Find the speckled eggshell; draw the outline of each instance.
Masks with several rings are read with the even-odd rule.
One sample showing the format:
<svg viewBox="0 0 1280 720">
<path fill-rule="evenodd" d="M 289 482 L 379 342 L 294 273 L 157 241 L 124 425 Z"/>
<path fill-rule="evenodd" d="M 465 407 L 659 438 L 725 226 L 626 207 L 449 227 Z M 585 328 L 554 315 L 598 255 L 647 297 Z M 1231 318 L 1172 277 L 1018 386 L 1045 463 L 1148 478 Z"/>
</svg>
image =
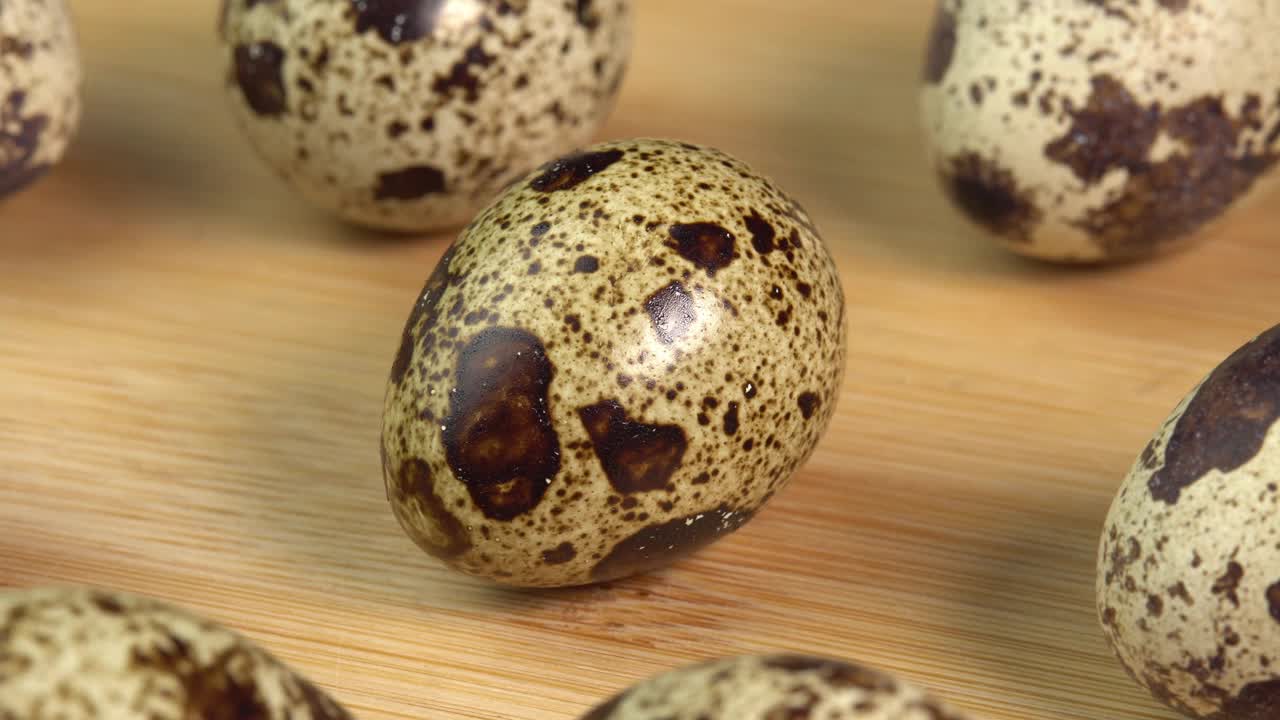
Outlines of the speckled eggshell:
<svg viewBox="0 0 1280 720">
<path fill-rule="evenodd" d="M 0 3 L 0 199 L 19 190 L 36 180 L 61 159 L 77 131 L 81 112 L 80 88 L 81 72 L 78 44 L 70 14 L 63 0 L 7 0 Z"/>
<path fill-rule="evenodd" d="M 930 720 L 963 720 L 964 716 L 917 687 L 879 671 L 831 659 L 791 655 L 765 655 L 721 659 L 678 669 L 649 679 L 616 696 L 582 716 L 581 720 L 649 720 L 656 717 L 672 720 Z"/>
<path fill-rule="evenodd" d="M 260 156 L 307 199 L 353 223 L 387 230 L 420 231 L 461 226 L 510 182 L 553 157 L 586 143 L 610 111 L 622 81 L 631 46 L 631 0 L 226 0 L 221 31 L 226 79 L 235 116 Z"/>
<path fill-rule="evenodd" d="M 1280 326 L 1269 330 L 1231 355 L 1181 402 L 1147 446 L 1124 481 L 1107 517 L 1098 559 L 1097 604 L 1105 634 L 1128 672 L 1158 699 L 1192 717 L 1220 720 L 1269 720 L 1280 717 L 1280 349 Z"/>
<path fill-rule="evenodd" d="M 659 139 L 606 143 L 557 160 L 519 181 L 479 215 L 442 258 L 411 315 L 390 376 L 382 435 L 388 498 L 403 527 L 424 549 L 461 571 L 524 586 L 561 586 L 609 580 L 657 568 L 736 529 L 748 520 L 810 455 L 831 417 L 844 367 L 845 339 L 843 292 L 831 257 L 803 208 L 745 164 L 713 149 Z"/>
<path fill-rule="evenodd" d="M 946 193 L 963 212 L 1016 252 L 1049 260 L 1071 262 L 1122 261 L 1150 256 L 1193 239 L 1245 195 L 1252 195 L 1275 162 L 1280 134 L 1280 99 L 1275 78 L 1280 69 L 1280 6 L 1257 0 L 1079 0 L 1028 3 L 1023 0 L 939 0 L 924 71 L 923 115 L 931 152 Z"/>
<path fill-rule="evenodd" d="M 237 634 L 183 610 L 146 598 L 90 588 L 53 587 L 0 590 L 0 718 L 57 718 L 63 720 L 234 720 L 244 718 L 267 720 L 350 720 L 350 715 L 316 687 Z"/>
</svg>

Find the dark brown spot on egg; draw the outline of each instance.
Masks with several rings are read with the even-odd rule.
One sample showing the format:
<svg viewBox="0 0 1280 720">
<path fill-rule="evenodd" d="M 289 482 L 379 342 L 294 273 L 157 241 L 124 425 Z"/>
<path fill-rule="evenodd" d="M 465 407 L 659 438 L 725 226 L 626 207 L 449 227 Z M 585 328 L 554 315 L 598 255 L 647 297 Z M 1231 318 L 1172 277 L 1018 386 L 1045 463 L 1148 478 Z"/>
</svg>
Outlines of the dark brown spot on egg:
<svg viewBox="0 0 1280 720">
<path fill-rule="evenodd" d="M 287 96 L 283 73 L 286 52 L 271 41 L 237 45 L 233 51 L 236 81 L 248 106 L 255 114 L 265 117 L 275 117 L 287 112 Z"/>
<path fill-rule="evenodd" d="M 456 387 L 450 392 L 450 411 L 443 434 L 447 459 L 456 476 L 466 485 L 470 495 L 487 517 L 507 522 L 535 508 L 560 468 L 560 444 L 548 408 L 547 395 L 555 371 L 539 338 L 519 328 L 487 328 L 472 339 L 462 351 L 457 370 Z"/>
<path fill-rule="evenodd" d="M 26 93 L 15 90 L 9 93 L 0 107 L 0 197 L 16 191 L 32 183 L 48 169 L 45 164 L 31 164 L 43 134 L 49 123 L 46 115 L 26 115 L 23 111 L 26 100 Z"/>
<path fill-rule="evenodd" d="M 820 700 L 818 694 L 812 690 L 803 686 L 798 686 L 790 690 L 785 698 L 770 708 L 764 710 L 761 717 L 768 718 L 786 718 L 786 720 L 809 720 L 815 717 L 813 713 Z"/>
<path fill-rule="evenodd" d="M 481 84 L 480 78 L 476 75 L 476 71 L 491 66 L 497 58 L 485 52 L 482 41 L 477 41 L 465 51 L 463 58 L 453 64 L 448 74 L 439 76 L 433 81 L 432 89 L 437 95 L 448 96 L 456 89 L 463 90 L 466 102 L 478 101 Z"/>
<path fill-rule="evenodd" d="M 1280 716 L 1280 678 L 1248 684 L 1235 696 L 1228 699 L 1223 705 L 1221 718 L 1232 720 L 1273 720 Z"/>
<path fill-rule="evenodd" d="M 1114 629 L 1116 626 L 1116 618 L 1117 614 L 1114 608 L 1108 607 L 1101 612 L 1101 621 L 1103 625 Z"/>
<path fill-rule="evenodd" d="M 1159 130 L 1160 110 L 1156 103 L 1143 107 L 1119 81 L 1108 74 L 1092 77 L 1092 91 L 1085 106 L 1071 113 L 1072 125 L 1064 135 L 1045 146 L 1045 154 L 1050 160 L 1067 166 L 1083 183 L 1093 184 L 1099 181 L 1110 171 L 1129 168 L 1144 162 Z"/>
<path fill-rule="evenodd" d="M 727 435 L 732 436 L 736 434 L 739 428 L 739 404 L 736 402 L 729 402 L 723 421 L 723 427 L 724 431 Z"/>
<path fill-rule="evenodd" d="M 240 647 L 233 647 L 220 653 L 211 659 L 203 662 L 185 639 L 167 632 L 165 637 L 148 649 L 135 648 L 132 652 L 131 663 L 134 669 L 173 678 L 177 684 L 183 717 L 217 720 L 238 720 L 242 718 L 268 718 L 272 714 L 253 677 L 259 661 Z"/>
<path fill-rule="evenodd" d="M 929 84 L 938 84 L 943 80 L 952 62 L 957 39 L 956 32 L 956 19 L 954 14 L 945 9 L 944 3 L 938 2 L 935 13 L 928 43 L 924 71 L 924 81 Z"/>
<path fill-rule="evenodd" d="M 1152 594 L 1148 596 L 1146 606 L 1148 615 L 1155 617 L 1159 617 L 1162 615 L 1164 607 L 1163 599 L 1158 595 Z"/>
<path fill-rule="evenodd" d="M 1190 0 L 1156 0 L 1157 5 L 1165 9 L 1175 13 L 1185 10 L 1189 5 Z"/>
<path fill-rule="evenodd" d="M 572 189 L 596 174 L 602 172 L 623 158 L 624 151 L 615 149 L 604 151 L 572 154 L 544 166 L 541 174 L 530 182 L 530 187 L 534 190 L 547 193 Z"/>
<path fill-rule="evenodd" d="M 447 191 L 446 179 L 443 172 L 432 166 L 420 165 L 380 174 L 374 194 L 377 200 L 415 200 L 434 194 L 441 194 Z"/>
<path fill-rule="evenodd" d="M 611 485 L 623 495 L 664 489 L 681 464 L 687 448 L 687 440 L 684 432 L 679 426 L 648 424 L 630 419 L 621 404 L 614 400 L 607 400 L 579 409 L 578 414 L 592 442 L 594 450 Z"/>
<path fill-rule="evenodd" d="M 1215 582 L 1210 591 L 1215 595 L 1220 595 L 1231 602 L 1235 607 L 1239 607 L 1238 591 L 1240 582 L 1244 575 L 1244 569 L 1240 564 L 1230 560 L 1225 571 Z"/>
<path fill-rule="evenodd" d="M 175 633 L 166 631 L 151 647 L 133 649 L 129 659 L 134 670 L 172 678 L 176 683 L 177 697 L 182 717 L 209 720 L 240 720 L 272 717 L 273 713 L 255 679 L 264 661 L 263 656 L 240 645 L 233 646 L 209 658 L 204 658 L 192 648 L 190 643 Z M 348 713 L 307 681 L 285 670 L 281 679 L 285 697 L 304 703 L 315 720 L 351 720 Z"/>
<path fill-rule="evenodd" d="M 744 221 L 752 237 L 752 246 L 757 253 L 763 256 L 767 255 L 775 250 L 776 231 L 772 225 L 762 218 L 754 211 L 752 215 L 746 216 Z"/>
<path fill-rule="evenodd" d="M 735 236 L 722 227 L 713 223 L 699 222 L 695 223 L 672 225 L 668 231 L 672 241 L 668 243 L 680 256 L 707 272 L 708 276 L 713 276 L 718 271 L 728 266 L 734 258 L 735 248 Z"/>
<path fill-rule="evenodd" d="M 968 217 L 995 235 L 1012 242 L 1025 242 L 1030 239 L 1033 228 L 1041 221 L 1042 215 L 1029 192 L 1021 189 L 1010 171 L 975 153 L 964 153 L 949 160 L 939 171 L 946 194 Z"/>
<path fill-rule="evenodd" d="M 574 265 L 574 273 L 587 274 L 596 272 L 599 268 L 599 260 L 594 256 L 588 255 L 584 255 L 577 258 Z"/>
<path fill-rule="evenodd" d="M 1190 594 L 1184 582 L 1180 581 L 1167 589 L 1170 597 L 1180 600 L 1190 607 L 1195 604 L 1194 599 Z"/>
<path fill-rule="evenodd" d="M 811 419 L 820 404 L 820 398 L 816 393 L 810 392 L 803 392 L 797 399 L 797 403 L 802 414 L 805 419 Z"/>
<path fill-rule="evenodd" d="M 1165 463 L 1147 482 L 1153 500 L 1176 505 L 1181 493 L 1211 470 L 1229 473 L 1244 465 L 1258 453 L 1268 431 L 1280 416 L 1280 326 L 1275 326 L 1236 351 L 1219 365 L 1202 384 L 1175 425 L 1164 454 Z"/>
<path fill-rule="evenodd" d="M 714 509 L 649 526 L 620 542 L 591 570 L 592 578 L 597 581 L 606 581 L 646 572 L 662 567 L 679 558 L 700 550 L 721 537 L 738 529 L 750 519 L 750 514 L 722 505 Z"/>
<path fill-rule="evenodd" d="M 437 18 L 443 8 L 451 0 L 351 0 L 354 13 L 356 34 L 361 34 L 372 28 L 386 42 L 392 45 L 412 42 L 430 35 L 434 30 Z"/>
<path fill-rule="evenodd" d="M 696 314 L 692 297 L 681 282 L 673 281 L 646 299 L 645 307 L 659 340 L 665 344 L 671 344 L 683 338 L 689 331 L 696 320 Z"/>
<path fill-rule="evenodd" d="M 34 46 L 31 42 L 15 36 L 5 35 L 0 35 L 0 57 L 9 56 L 15 57 L 21 60 L 27 60 L 31 58 L 34 50 Z"/>
<path fill-rule="evenodd" d="M 421 338 L 426 345 L 432 337 L 439 310 L 439 303 L 446 289 L 460 280 L 460 276 L 452 273 L 450 269 L 456 246 L 451 246 L 444 254 L 438 262 L 413 308 L 403 331 L 401 344 L 391 369 L 390 381 L 397 385 L 402 382 L 410 367 L 414 349 Z"/>
<path fill-rule="evenodd" d="M 1104 15 L 1132 24 L 1133 20 L 1126 10 L 1126 6 L 1133 4 L 1131 0 L 1083 0 L 1088 4 L 1098 7 Z"/>
<path fill-rule="evenodd" d="M 1074 223 L 1092 236 L 1113 259 L 1150 254 L 1157 246 L 1191 235 L 1252 187 L 1256 178 L 1275 164 L 1276 157 L 1267 144 L 1238 146 L 1242 128 L 1259 129 L 1258 102 L 1246 100 L 1239 118 L 1232 118 L 1219 96 L 1204 96 L 1179 107 L 1140 106 L 1129 91 L 1113 76 L 1103 75 L 1092 78 L 1092 94 L 1083 109 L 1066 108 L 1073 124 L 1067 134 L 1046 146 L 1046 156 L 1070 167 L 1080 179 L 1093 184 L 1115 169 L 1127 172 L 1125 183 L 1103 206 L 1090 210 Z M 1150 159 L 1157 136 L 1162 132 L 1180 146 L 1159 162 Z"/>
<path fill-rule="evenodd" d="M 392 469 L 384 450 L 383 459 L 383 471 L 387 482 L 389 498 L 399 507 L 412 503 L 430 524 L 430 538 L 419 532 L 409 533 L 415 542 L 426 552 L 434 557 L 446 560 L 459 556 L 472 547 L 465 527 L 449 510 L 436 492 L 433 476 L 429 465 L 420 458 L 410 458 L 403 460 L 398 469 Z"/>
<path fill-rule="evenodd" d="M 558 565 L 567 563 L 574 559 L 577 555 L 576 549 L 572 543 L 568 542 L 563 542 L 555 548 L 543 551 L 542 554 L 543 563 L 547 565 Z"/>
<path fill-rule="evenodd" d="M 593 0 L 575 0 L 575 16 L 579 24 L 589 32 L 593 32 L 599 27 L 600 19 L 594 8 L 594 4 Z"/>
<path fill-rule="evenodd" d="M 1266 591 L 1266 595 L 1269 611 L 1274 620 L 1280 623 L 1280 582 L 1276 582 L 1269 586 Z"/>
<path fill-rule="evenodd" d="M 762 662 L 766 667 L 793 674 L 813 673 L 819 676 L 825 685 L 832 688 L 855 688 L 870 692 L 894 692 L 897 688 L 896 683 L 890 676 L 868 668 L 823 658 L 795 655 L 778 655 L 769 657 Z"/>
<path fill-rule="evenodd" d="M 124 607 L 114 598 L 104 593 L 99 592 L 95 592 L 90 595 L 90 600 L 97 609 L 106 614 L 113 615 L 120 615 L 124 613 Z"/>
</svg>

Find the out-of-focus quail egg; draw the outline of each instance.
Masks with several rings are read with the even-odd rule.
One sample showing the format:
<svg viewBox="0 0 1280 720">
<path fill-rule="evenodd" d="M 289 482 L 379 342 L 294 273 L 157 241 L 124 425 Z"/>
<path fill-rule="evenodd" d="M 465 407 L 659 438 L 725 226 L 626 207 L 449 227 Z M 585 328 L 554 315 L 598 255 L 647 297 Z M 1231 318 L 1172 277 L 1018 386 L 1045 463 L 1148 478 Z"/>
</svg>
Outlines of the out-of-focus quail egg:
<svg viewBox="0 0 1280 720">
<path fill-rule="evenodd" d="M 350 720 L 350 715 L 324 693 L 241 636 L 184 610 L 149 599 L 112 591 L 85 588 L 53 587 L 0 590 L 0 718 L 62 718 L 66 720 L 170 720 L 260 718 L 264 720 Z"/>
<path fill-rule="evenodd" d="M 1228 720 L 1260 720 L 1280 717 L 1280 332 L 1280 330 L 1280 325 L 1262 334 L 1227 358 L 1180 403 L 1146 447 L 1121 486 L 1107 518 L 1098 556 L 1097 604 L 1105 634 L 1128 672 L 1160 701 L 1192 717 Z"/>
<path fill-rule="evenodd" d="M 223 58 L 235 116 L 260 156 L 306 198 L 352 222 L 381 229 L 415 231 L 461 226 L 506 185 L 545 161 L 589 141 L 612 107 L 630 54 L 632 23 L 631 0 L 227 0 L 222 20 Z"/>
<path fill-rule="evenodd" d="M 9 0 L 0 3 L 0 198 L 26 187 L 61 159 L 76 133 L 81 115 L 81 70 L 78 45 L 71 16 L 63 0 Z"/>
<path fill-rule="evenodd" d="M 811 219 L 797 203 L 744 163 L 713 149 L 663 140 L 634 140 L 600 145 L 552 162 L 519 181 L 480 214 L 441 259 L 408 320 L 388 385 L 383 432 L 384 469 L 389 500 L 402 526 L 424 549 L 458 570 L 518 585 L 553 586 L 605 581 L 657 568 L 740 527 L 812 453 L 833 412 L 845 362 L 844 302 L 837 270 Z"/>
<path fill-rule="evenodd" d="M 1149 256 L 1188 241 L 1257 187 L 1276 161 L 1280 134 L 1280 100 L 1274 79 L 1280 63 L 1275 6 L 1254 0 L 1094 0 L 1074 2 L 1025 2 L 1018 0 L 939 0 L 924 71 L 923 112 L 929 144 L 946 193 L 963 212 L 1016 252 L 1049 260 L 1079 262 L 1118 261 Z"/>
<path fill-rule="evenodd" d="M 826 658 L 790 655 L 765 655 L 721 659 L 685 667 L 647 679 L 591 710 L 580 720 L 639 720 L 658 717 L 674 720 L 770 720 L 781 717 L 790 720 L 962 720 L 963 715 L 917 687 L 876 670 Z"/>
</svg>

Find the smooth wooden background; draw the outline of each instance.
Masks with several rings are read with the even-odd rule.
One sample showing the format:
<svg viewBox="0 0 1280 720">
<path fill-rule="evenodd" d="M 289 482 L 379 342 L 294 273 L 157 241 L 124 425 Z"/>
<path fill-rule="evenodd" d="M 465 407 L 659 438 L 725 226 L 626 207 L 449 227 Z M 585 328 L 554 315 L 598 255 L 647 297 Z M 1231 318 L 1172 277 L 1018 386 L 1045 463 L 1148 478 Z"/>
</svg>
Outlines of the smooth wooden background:
<svg viewBox="0 0 1280 720">
<path fill-rule="evenodd" d="M 838 414 L 817 455 L 761 516 L 733 537 L 668 571 L 606 587 L 537 594 L 502 590 L 440 570 L 400 532 L 384 500 L 377 448 L 383 385 L 407 311 L 449 238 L 388 239 L 344 228 L 299 202 L 257 162 L 229 120 L 214 59 L 215 2 L 78 0 L 88 78 L 86 124 L 69 160 L 40 185 L 0 208 L 0 585 L 85 582 L 163 596 L 242 630 L 316 680 L 363 718 L 572 718 L 600 698 L 651 673 L 713 655 L 790 649 L 857 659 L 923 683 L 982 717 L 1010 720 L 1172 718 L 1129 681 L 1104 645 L 1092 608 L 1094 546 L 1112 493 L 1151 431 L 1201 375 L 1253 334 L 1280 320 L 1280 211 L 1259 206 L 1234 216 L 1211 241 L 1166 260 L 1105 271 L 1061 271 L 1009 257 L 970 231 L 938 196 L 918 141 L 914 90 L 931 3 L 818 0 L 642 0 L 635 62 L 618 111 L 601 136 L 666 135 L 715 144 L 752 162 L 801 198 L 816 215 L 840 264 L 850 307 L 851 356 Z"/>
</svg>

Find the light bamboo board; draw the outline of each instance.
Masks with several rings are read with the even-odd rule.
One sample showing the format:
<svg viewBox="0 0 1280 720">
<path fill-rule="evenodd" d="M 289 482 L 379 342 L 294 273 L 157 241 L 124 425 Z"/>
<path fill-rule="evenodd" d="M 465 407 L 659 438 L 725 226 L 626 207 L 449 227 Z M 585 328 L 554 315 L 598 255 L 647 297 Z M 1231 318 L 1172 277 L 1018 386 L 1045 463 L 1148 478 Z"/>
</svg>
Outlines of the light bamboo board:
<svg viewBox="0 0 1280 720">
<path fill-rule="evenodd" d="M 76 3 L 88 72 L 86 124 L 69 160 L 40 185 L 0 208 L 0 586 L 76 582 L 142 592 L 184 604 L 247 633 L 314 679 L 366 720 L 439 717 L 569 720 L 600 698 L 654 672 L 713 655 L 788 650 L 846 657 L 899 673 L 992 720 L 1172 719 L 1131 683 L 1105 647 L 1091 606 L 1096 539 L 1113 491 L 1150 433 L 1200 376 L 1248 337 L 1280 319 L 1280 211 L 1259 206 L 1234 216 L 1211 242 L 1159 262 L 1097 272 L 1060 271 L 1013 259 L 974 235 L 939 198 L 917 139 L 915 92 L 930 3 L 740 0 L 643 0 L 635 62 L 619 109 L 601 136 L 674 136 L 721 146 L 772 175 L 815 213 L 840 264 L 850 308 L 851 356 L 837 416 L 819 451 L 783 494 L 741 532 L 666 572 L 598 588 L 535 594 L 502 590 L 442 571 L 400 532 L 383 498 L 377 447 L 383 385 L 409 306 L 447 241 L 445 236 L 393 241 L 344 228 L 300 203 L 258 163 L 228 118 L 214 61 L 214 2 L 82 0 Z"/>
</svg>

